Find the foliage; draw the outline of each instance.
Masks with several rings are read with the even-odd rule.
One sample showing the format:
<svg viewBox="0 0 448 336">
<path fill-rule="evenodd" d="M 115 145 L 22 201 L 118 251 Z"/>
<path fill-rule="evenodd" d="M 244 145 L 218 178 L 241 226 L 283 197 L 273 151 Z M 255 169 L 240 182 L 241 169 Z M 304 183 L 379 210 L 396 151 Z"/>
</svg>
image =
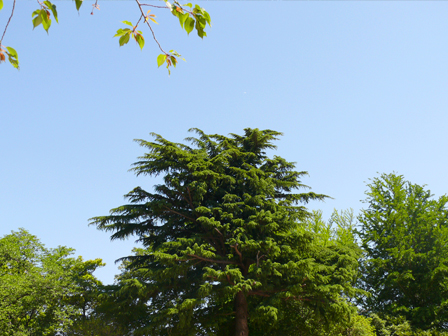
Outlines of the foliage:
<svg viewBox="0 0 448 336">
<path fill-rule="evenodd" d="M 141 310 L 138 331 L 145 335 L 189 335 L 228 334 L 247 335 L 250 327 L 254 330 L 273 331 L 286 330 L 287 317 L 298 316 L 304 310 L 321 317 L 324 324 L 329 319 L 337 320 L 348 314 L 353 307 L 345 300 L 356 292 L 352 286 L 357 276 L 357 256 L 350 248 L 337 245 L 323 246 L 302 222 L 311 215 L 302 204 L 312 200 L 324 200 L 326 196 L 311 192 L 293 193 L 297 189 L 308 188 L 299 181 L 307 173 L 294 171 L 294 164 L 276 156 L 269 158 L 265 152 L 276 147 L 271 143 L 281 134 L 270 130 L 246 129 L 243 136 L 233 134 L 229 137 L 218 135 L 208 135 L 194 128 L 199 137 L 186 138 L 193 146 L 171 142 L 156 134 L 154 142 L 136 140 L 150 151 L 136 162 L 133 169 L 137 175 L 163 176 L 163 184 L 156 185 L 154 194 L 137 187 L 125 196 L 131 203 L 111 210 L 111 215 L 93 218 L 91 222 L 100 229 L 113 232 L 111 239 L 123 239 L 135 234 L 145 247 L 134 256 L 128 257 L 123 274 L 118 278 L 119 292 L 133 294 L 134 299 L 129 302 L 135 309 Z M 291 329 L 283 335 L 294 334 Z"/>
<path fill-rule="evenodd" d="M 97 267 L 102 265 L 100 260 L 83 262 L 82 259 L 68 257 L 73 253 L 72 249 L 61 246 L 55 249 L 48 249 L 43 246 L 36 237 L 21 229 L 20 231 L 9 234 L 0 239 L 0 334 L 7 336 L 12 335 L 55 335 L 68 327 L 80 312 L 74 301 L 79 301 L 88 283 L 98 283 L 91 274 Z"/>
<path fill-rule="evenodd" d="M 403 317 L 409 322 L 412 328 L 426 330 L 433 329 L 441 331 L 447 329 L 448 313 L 448 236 L 448 196 L 443 196 L 438 199 L 433 199 L 431 193 L 423 187 L 404 180 L 403 176 L 392 174 L 384 174 L 373 179 L 366 194 L 367 198 L 365 202 L 368 206 L 360 216 L 362 245 L 366 252 L 366 258 L 363 263 L 363 278 L 361 284 L 363 288 L 371 293 L 372 297 L 365 297 L 361 303 L 367 312 L 378 313 L 380 317 L 398 318 Z"/>
<path fill-rule="evenodd" d="M 164 0 L 166 6 L 161 6 L 145 3 L 135 0 L 139 10 L 138 20 L 135 26 L 130 21 L 121 21 L 132 28 L 119 28 L 114 37 L 119 37 L 119 45 L 122 46 L 128 43 L 131 37 L 136 41 L 141 50 L 146 43 L 141 30 L 137 30 L 140 22 L 147 25 L 155 42 L 162 53 L 157 58 L 157 63 L 159 67 L 165 63 L 169 73 L 171 65 L 176 67 L 179 59 L 185 60 L 180 54 L 173 50 L 166 52 L 161 46 L 156 37 L 151 23 L 158 24 L 154 14 L 149 14 L 151 10 L 144 13 L 143 6 L 147 6 L 160 9 L 168 9 L 179 21 L 181 28 L 185 30 L 188 35 L 195 29 L 200 39 L 206 36 L 205 28 L 207 24 L 211 27 L 211 22 L 210 15 L 203 8 L 196 4 L 189 3 L 182 5 L 175 0 L 172 3 L 168 0 Z M 40 8 L 36 10 L 32 13 L 32 17 L 33 29 L 41 25 L 48 34 L 48 32 L 52 22 L 51 17 L 58 23 L 58 14 L 56 6 L 50 0 L 46 0 L 42 2 L 38 1 Z M 1 45 L 10 22 L 14 14 L 15 6 L 17 0 L 13 0 L 13 4 L 10 16 L 5 27 L 2 37 L 0 39 L 0 63 L 6 60 L 6 54 L 9 61 L 15 68 L 19 69 L 19 64 L 17 52 L 12 48 Z M 83 3 L 83 0 L 74 0 L 76 9 L 79 11 Z M 95 9 L 99 9 L 98 0 L 95 0 L 91 14 L 93 15 Z M 3 7 L 3 0 L 0 0 L 0 11 Z"/>
<path fill-rule="evenodd" d="M 448 332 L 441 332 L 434 329 L 428 330 L 424 330 L 412 328 L 408 321 L 402 316 L 395 317 L 385 316 L 383 320 L 376 314 L 371 314 L 371 323 L 375 330 L 377 336 L 448 336 Z"/>
</svg>

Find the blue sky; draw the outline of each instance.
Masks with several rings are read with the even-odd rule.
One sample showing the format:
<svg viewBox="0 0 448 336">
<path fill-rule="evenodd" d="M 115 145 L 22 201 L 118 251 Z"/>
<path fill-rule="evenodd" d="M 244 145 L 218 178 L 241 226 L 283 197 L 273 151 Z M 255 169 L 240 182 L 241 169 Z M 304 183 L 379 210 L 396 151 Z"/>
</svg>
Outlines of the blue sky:
<svg viewBox="0 0 448 336">
<path fill-rule="evenodd" d="M 130 254 L 134 240 L 110 242 L 109 234 L 88 226 L 88 218 L 107 214 L 111 208 L 124 204 L 123 195 L 138 185 L 148 189 L 157 181 L 143 177 L 136 178 L 127 170 L 144 151 L 132 140 L 136 138 L 150 139 L 149 132 L 156 132 L 173 141 L 182 141 L 190 127 L 197 127 L 208 133 L 240 133 L 247 127 L 278 130 L 284 133 L 276 152 L 310 174 L 303 182 L 317 192 L 333 196 L 331 201 L 310 204 L 310 208 L 323 210 L 327 218 L 334 208 L 360 210 L 368 178 L 395 171 L 414 183 L 426 184 L 437 197 L 448 192 L 447 166 L 448 82 L 448 2 L 356 1 L 203 1 L 198 3 L 210 13 L 213 26 L 204 40 L 182 31 L 176 19 L 166 11 L 155 11 L 159 25 L 154 28 L 163 48 L 176 50 L 186 58 L 169 76 L 164 68 L 157 68 L 156 58 L 159 53 L 147 30 L 142 27 L 147 43 L 142 52 L 134 42 L 120 48 L 113 36 L 123 20 L 138 21 L 138 9 L 133 1 L 99 1 L 101 10 L 90 16 L 92 1 L 86 0 L 78 16 L 72 1 L 54 1 L 59 11 L 59 24 L 53 23 L 48 36 L 41 27 L 32 30 L 31 14 L 39 5 L 33 0 L 19 0 L 14 18 L 2 43 L 18 50 L 21 68 L 19 72 L 7 63 L 0 65 L 0 177 L 0 236 L 22 227 L 36 235 L 49 247 L 70 246 L 86 259 L 102 258 L 108 265 L 96 273 L 106 283 L 112 282 L 117 270 L 114 260 Z M 13 0 L 5 0 L 5 7 L 0 13 L 0 31 L 5 26 Z"/>
</svg>

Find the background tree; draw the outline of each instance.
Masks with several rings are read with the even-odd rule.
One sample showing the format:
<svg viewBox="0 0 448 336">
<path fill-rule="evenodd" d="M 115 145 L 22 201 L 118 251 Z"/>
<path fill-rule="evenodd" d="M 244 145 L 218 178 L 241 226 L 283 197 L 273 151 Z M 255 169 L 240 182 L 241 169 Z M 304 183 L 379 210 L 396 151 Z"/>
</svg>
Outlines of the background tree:
<svg viewBox="0 0 448 336">
<path fill-rule="evenodd" d="M 433 199 L 431 193 L 423 187 L 404 180 L 403 176 L 392 174 L 384 174 L 372 180 L 368 187 L 366 203 L 369 207 L 361 212 L 360 216 L 362 245 L 366 252 L 366 259 L 363 263 L 363 277 L 362 286 L 373 295 L 364 299 L 363 306 L 366 311 L 376 313 L 382 318 L 403 316 L 413 328 L 419 328 L 425 330 L 433 328 L 440 331 L 448 329 L 448 286 L 448 221 L 447 196 L 443 196 L 438 199 Z"/>
<path fill-rule="evenodd" d="M 158 24 L 154 14 L 150 14 L 151 10 L 143 10 L 148 7 L 152 8 L 169 10 L 179 21 L 181 27 L 189 34 L 195 29 L 200 38 L 206 37 L 205 29 L 207 24 L 211 27 L 211 22 L 210 15 L 203 8 L 196 4 L 189 3 L 182 5 L 175 0 L 171 2 L 168 0 L 164 0 L 165 5 L 163 6 L 140 2 L 140 0 L 134 0 L 138 8 L 137 20 L 135 25 L 128 21 L 121 21 L 128 27 L 118 29 L 114 37 L 119 37 L 119 45 L 122 46 L 130 41 L 131 38 L 136 41 L 141 50 L 145 46 L 145 41 L 142 31 L 137 30 L 140 23 L 148 27 L 155 42 L 162 53 L 157 58 L 157 63 L 159 67 L 165 63 L 169 73 L 171 65 L 175 67 L 180 59 L 185 60 L 181 55 L 174 50 L 165 51 L 157 39 L 152 24 Z M 58 14 L 56 6 L 51 1 L 47 0 L 41 2 L 37 1 L 39 7 L 32 14 L 32 21 L 34 29 L 41 25 L 47 34 L 52 23 L 51 16 L 58 23 Z M 17 51 L 13 48 L 2 45 L 3 40 L 15 11 L 17 0 L 12 0 L 12 5 L 11 12 L 4 29 L 3 33 L 0 38 L 0 63 L 6 60 L 7 56 L 9 61 L 15 68 L 19 69 L 19 63 Z M 81 0 L 73 0 L 77 10 L 79 11 L 84 2 Z M 95 0 L 91 14 L 93 15 L 95 9 L 100 10 L 98 0 Z M 0 0 L 0 10 L 2 10 L 5 1 Z"/>
<path fill-rule="evenodd" d="M 84 295 L 83 289 L 79 281 L 80 277 L 86 280 L 90 278 L 93 282 L 97 282 L 91 274 L 96 268 L 102 265 L 101 260 L 83 262 L 80 258 L 70 258 L 74 250 L 64 247 L 59 247 L 55 249 L 46 249 L 36 237 L 21 229 L 20 231 L 9 234 L 0 239 L 0 334 L 7 336 L 33 335 L 55 335 L 67 329 L 80 313 L 79 307 L 72 302 L 74 298 L 79 298 Z"/>
<path fill-rule="evenodd" d="M 163 184 L 156 185 L 154 194 L 138 187 L 126 195 L 130 203 L 111 210 L 111 215 L 93 218 L 91 222 L 100 229 L 113 232 L 111 239 L 123 239 L 135 234 L 146 248 L 136 255 L 124 259 L 132 262 L 126 265 L 126 271 L 136 274 L 124 282 L 122 290 L 139 290 L 144 302 L 145 317 L 138 329 L 144 335 L 181 335 L 234 334 L 240 336 L 248 335 L 249 327 L 260 330 L 267 326 L 274 328 L 277 322 L 288 323 L 282 314 L 292 314 L 291 309 L 295 307 L 305 308 L 316 314 L 325 314 L 334 318 L 346 315 L 351 308 L 344 297 L 354 291 L 351 285 L 356 277 L 357 261 L 351 254 L 334 247 L 325 248 L 314 244 L 313 235 L 302 222 L 311 215 L 302 204 L 312 200 L 324 200 L 326 196 L 311 192 L 293 193 L 297 189 L 308 188 L 299 181 L 307 173 L 294 171 L 294 164 L 276 156 L 269 158 L 265 152 L 276 147 L 272 143 L 281 133 L 270 130 L 246 129 L 243 136 L 233 134 L 229 137 L 218 135 L 208 135 L 194 128 L 199 137 L 187 139 L 194 147 L 171 142 L 154 133 L 155 142 L 136 140 L 150 151 L 136 162 L 133 169 L 137 175 L 163 176 Z"/>
</svg>

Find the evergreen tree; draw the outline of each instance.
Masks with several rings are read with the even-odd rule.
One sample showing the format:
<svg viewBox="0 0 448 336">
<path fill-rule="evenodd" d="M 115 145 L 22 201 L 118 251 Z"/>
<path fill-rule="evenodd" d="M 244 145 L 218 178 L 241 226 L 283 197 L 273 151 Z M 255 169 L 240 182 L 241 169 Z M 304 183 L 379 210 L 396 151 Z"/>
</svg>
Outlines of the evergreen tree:
<svg viewBox="0 0 448 336">
<path fill-rule="evenodd" d="M 136 234 L 145 248 L 127 259 L 124 272 L 118 280 L 121 293 L 131 293 L 139 298 L 131 301 L 129 308 L 141 308 L 137 331 L 145 335 L 227 335 L 248 336 L 250 328 L 258 331 L 254 334 L 270 334 L 283 330 L 283 335 L 297 335 L 297 328 L 288 325 L 289 316 L 300 320 L 299 314 L 306 310 L 312 315 L 325 316 L 322 321 L 341 318 L 351 311 L 346 298 L 353 293 L 352 283 L 357 276 L 357 260 L 351 253 L 336 246 L 322 247 L 303 222 L 311 215 L 303 205 L 312 200 L 324 200 L 327 196 L 309 192 L 299 193 L 293 191 L 307 187 L 299 181 L 307 173 L 294 171 L 294 164 L 278 156 L 268 158 L 266 151 L 276 147 L 271 143 L 281 134 L 271 130 L 246 129 L 243 136 L 232 134 L 228 137 L 220 135 L 208 135 L 197 129 L 193 130 L 200 136 L 187 139 L 193 146 L 171 142 L 156 134 L 153 142 L 136 140 L 149 151 L 136 162 L 133 169 L 137 175 L 163 176 L 163 184 L 156 185 L 154 194 L 138 187 L 126 195 L 130 203 L 111 210 L 110 216 L 94 217 L 91 222 L 100 229 L 113 232 L 111 239 L 123 239 Z"/>
<path fill-rule="evenodd" d="M 368 209 L 363 210 L 359 218 L 361 225 L 360 235 L 366 254 L 366 259 L 363 264 L 363 276 L 362 286 L 373 295 L 364 299 L 363 306 L 366 311 L 376 313 L 383 318 L 404 317 L 413 327 L 425 330 L 433 328 L 440 331 L 448 329 L 448 219 L 447 196 L 443 196 L 438 199 L 433 199 L 431 193 L 423 187 L 404 180 L 403 176 L 392 174 L 384 174 L 372 180 L 366 193 Z"/>
</svg>

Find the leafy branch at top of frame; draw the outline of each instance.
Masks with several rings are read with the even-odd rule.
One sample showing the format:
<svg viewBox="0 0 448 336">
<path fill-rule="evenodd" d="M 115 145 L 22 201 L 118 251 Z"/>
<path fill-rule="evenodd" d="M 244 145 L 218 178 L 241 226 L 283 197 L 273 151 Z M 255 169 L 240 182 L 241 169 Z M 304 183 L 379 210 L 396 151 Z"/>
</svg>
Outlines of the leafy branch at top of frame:
<svg viewBox="0 0 448 336">
<path fill-rule="evenodd" d="M 196 29 L 198 36 L 202 38 L 206 35 L 205 29 L 207 24 L 211 27 L 211 22 L 210 15 L 202 8 L 198 5 L 194 6 L 190 3 L 181 6 L 176 0 L 172 3 L 167 0 L 165 0 L 165 6 L 159 6 L 141 3 L 137 0 L 136 1 L 140 9 L 141 15 L 135 27 L 130 21 L 121 21 L 132 28 L 120 28 L 117 32 L 114 37 L 119 37 L 119 45 L 121 46 L 128 43 L 131 38 L 137 42 L 141 49 L 143 48 L 145 41 L 142 32 L 136 29 L 143 18 L 150 30 L 154 39 L 162 53 L 157 58 L 157 62 L 159 67 L 165 63 L 169 73 L 170 73 L 170 67 L 172 66 L 176 67 L 179 58 L 185 61 L 180 54 L 173 50 L 166 52 L 161 46 L 156 37 L 150 21 L 157 24 L 154 14 L 148 14 L 152 11 L 149 10 L 145 13 L 142 7 L 147 6 L 155 8 L 166 8 L 170 10 L 173 15 L 177 17 L 182 28 L 186 31 L 188 35 L 195 29 Z"/>
<path fill-rule="evenodd" d="M 16 3 L 16 0 L 14 0 L 12 8 L 11 13 L 8 20 L 1 38 L 0 39 L 0 63 L 4 62 L 6 60 L 6 56 L 8 56 L 9 61 L 15 68 L 19 69 L 19 65 L 18 56 L 16 50 L 11 47 L 7 47 L 2 45 L 2 42 L 6 33 L 8 27 L 14 14 L 15 7 Z M 3 9 L 3 0 L 0 0 L 0 10 Z"/>
<path fill-rule="evenodd" d="M 195 28 L 199 37 L 203 38 L 206 34 L 205 29 L 207 24 L 211 27 L 211 22 L 209 14 L 202 8 L 198 5 L 194 5 L 190 3 L 182 5 L 175 0 L 171 3 L 167 0 L 165 0 L 165 6 L 160 6 L 142 3 L 139 0 L 135 0 L 140 9 L 141 15 L 135 27 L 130 21 L 121 21 L 132 28 L 118 29 L 114 37 L 120 37 L 119 42 L 120 46 L 128 43 L 131 37 L 135 40 L 142 50 L 145 43 L 142 31 L 136 30 L 142 18 L 148 26 L 152 34 L 154 40 L 162 52 L 157 58 L 157 63 L 159 67 L 165 63 L 169 73 L 171 65 L 176 67 L 179 59 L 185 60 L 180 54 L 173 50 L 168 52 L 164 51 L 156 37 L 150 21 L 157 24 L 154 14 L 149 14 L 150 10 L 145 14 L 143 10 L 144 6 L 169 9 L 174 16 L 178 18 L 181 28 L 185 30 L 189 35 Z M 33 29 L 41 25 L 47 33 L 51 25 L 51 14 L 58 23 L 58 13 L 55 5 L 48 0 L 41 2 L 37 0 L 41 8 L 36 10 L 32 14 Z M 0 41 L 0 63 L 6 60 L 7 55 L 9 61 L 15 68 L 19 69 L 19 65 L 18 56 L 16 50 L 11 47 L 6 47 L 1 44 L 14 13 L 16 0 L 13 0 L 13 7 L 11 13 Z M 83 4 L 83 0 L 73 0 L 78 12 Z M 98 0 L 93 5 L 92 14 L 95 9 L 99 9 Z M 3 0 L 0 0 L 0 11 L 3 7 Z"/>
</svg>

